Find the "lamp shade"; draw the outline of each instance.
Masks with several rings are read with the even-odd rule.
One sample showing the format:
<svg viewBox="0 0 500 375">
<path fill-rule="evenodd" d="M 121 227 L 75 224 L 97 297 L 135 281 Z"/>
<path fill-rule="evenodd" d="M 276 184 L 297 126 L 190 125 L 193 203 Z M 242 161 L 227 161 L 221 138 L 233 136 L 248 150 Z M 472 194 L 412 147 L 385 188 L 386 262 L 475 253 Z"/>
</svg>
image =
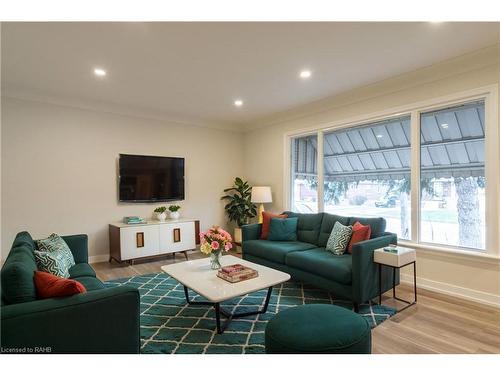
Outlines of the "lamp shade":
<svg viewBox="0 0 500 375">
<path fill-rule="evenodd" d="M 251 201 L 254 203 L 270 203 L 272 202 L 272 198 L 271 189 L 269 186 L 256 186 L 252 187 L 251 197 Z"/>
</svg>

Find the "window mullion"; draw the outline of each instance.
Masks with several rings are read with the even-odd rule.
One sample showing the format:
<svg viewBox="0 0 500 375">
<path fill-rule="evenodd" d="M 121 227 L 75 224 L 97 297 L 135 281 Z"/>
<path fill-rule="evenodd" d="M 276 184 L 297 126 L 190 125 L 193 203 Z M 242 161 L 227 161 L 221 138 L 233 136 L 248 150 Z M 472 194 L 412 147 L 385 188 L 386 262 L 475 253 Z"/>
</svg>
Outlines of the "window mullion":
<svg viewBox="0 0 500 375">
<path fill-rule="evenodd" d="M 317 175 L 318 183 L 317 187 L 318 203 L 318 212 L 324 212 L 324 155 L 323 148 L 324 132 L 320 130 L 317 135 Z"/>
<path fill-rule="evenodd" d="M 414 242 L 420 242 L 420 161 L 420 113 L 417 111 L 412 111 L 410 115 L 411 117 L 411 124 L 410 128 L 411 132 L 411 160 L 410 164 L 411 186 L 411 194 L 410 198 L 411 202 L 411 240 Z"/>
</svg>

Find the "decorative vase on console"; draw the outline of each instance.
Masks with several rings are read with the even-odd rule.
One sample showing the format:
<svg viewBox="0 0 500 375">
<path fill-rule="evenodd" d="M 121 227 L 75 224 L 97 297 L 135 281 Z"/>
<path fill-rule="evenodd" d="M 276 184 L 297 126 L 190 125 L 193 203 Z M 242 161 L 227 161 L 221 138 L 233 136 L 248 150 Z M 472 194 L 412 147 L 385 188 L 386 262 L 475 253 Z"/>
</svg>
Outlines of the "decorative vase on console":
<svg viewBox="0 0 500 375">
<path fill-rule="evenodd" d="M 166 210 L 167 210 L 165 206 L 162 206 L 157 208 L 153 211 L 156 213 L 158 221 L 164 222 L 166 219 L 167 215 Z"/>
<path fill-rule="evenodd" d="M 217 226 L 212 226 L 208 231 L 200 233 L 200 240 L 201 244 L 200 249 L 201 252 L 210 256 L 210 263 L 211 269 L 217 270 L 221 268 L 221 257 L 223 251 L 229 251 L 232 247 L 232 240 L 231 236 L 228 232 L 221 228 Z"/>
<path fill-rule="evenodd" d="M 178 220 L 180 218 L 180 214 L 179 210 L 181 207 L 177 205 L 172 205 L 168 208 L 170 212 L 170 218 L 174 220 Z"/>
</svg>

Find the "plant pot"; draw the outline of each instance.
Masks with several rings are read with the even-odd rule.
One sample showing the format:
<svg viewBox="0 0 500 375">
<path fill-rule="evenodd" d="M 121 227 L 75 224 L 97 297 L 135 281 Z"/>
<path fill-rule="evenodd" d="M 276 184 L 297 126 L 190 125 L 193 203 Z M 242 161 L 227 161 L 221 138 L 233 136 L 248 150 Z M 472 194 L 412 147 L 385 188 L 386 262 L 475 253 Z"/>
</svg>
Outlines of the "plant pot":
<svg viewBox="0 0 500 375">
<path fill-rule="evenodd" d="M 167 216 L 166 212 L 162 212 L 164 213 L 157 213 L 157 217 L 159 221 L 163 222 L 165 221 Z"/>
<path fill-rule="evenodd" d="M 170 212 L 170 218 L 174 220 L 178 220 L 180 217 L 180 213 L 177 211 L 173 212 Z"/>
<path fill-rule="evenodd" d="M 236 227 L 234 230 L 234 239 L 233 237 L 234 242 L 239 243 L 243 242 L 242 241 L 242 231 L 241 227 Z"/>
</svg>

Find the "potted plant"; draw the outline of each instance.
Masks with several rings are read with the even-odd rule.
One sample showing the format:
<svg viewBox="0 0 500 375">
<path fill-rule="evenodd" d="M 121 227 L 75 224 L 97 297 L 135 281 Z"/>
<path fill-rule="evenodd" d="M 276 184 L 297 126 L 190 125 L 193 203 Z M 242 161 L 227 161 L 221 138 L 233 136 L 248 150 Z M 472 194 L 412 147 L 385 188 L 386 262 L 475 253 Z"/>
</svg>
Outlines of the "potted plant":
<svg viewBox="0 0 500 375">
<path fill-rule="evenodd" d="M 233 186 L 223 190 L 227 194 L 220 198 L 229 202 L 224 207 L 230 222 L 235 222 L 237 226 L 234 231 L 234 241 L 240 244 L 242 239 L 241 232 L 241 226 L 249 223 L 249 219 L 257 216 L 256 205 L 251 202 L 251 186 L 245 181 L 238 177 L 236 177 Z"/>
<path fill-rule="evenodd" d="M 156 213 L 158 220 L 163 222 L 164 221 L 165 221 L 167 216 L 166 212 L 167 208 L 164 206 L 159 206 L 161 207 L 157 207 L 154 211 L 154 213 Z"/>
<path fill-rule="evenodd" d="M 180 215 L 179 211 L 181 207 L 178 205 L 170 205 L 168 208 L 168 209 L 170 212 L 170 218 L 174 220 L 175 220 L 179 219 Z"/>
</svg>

